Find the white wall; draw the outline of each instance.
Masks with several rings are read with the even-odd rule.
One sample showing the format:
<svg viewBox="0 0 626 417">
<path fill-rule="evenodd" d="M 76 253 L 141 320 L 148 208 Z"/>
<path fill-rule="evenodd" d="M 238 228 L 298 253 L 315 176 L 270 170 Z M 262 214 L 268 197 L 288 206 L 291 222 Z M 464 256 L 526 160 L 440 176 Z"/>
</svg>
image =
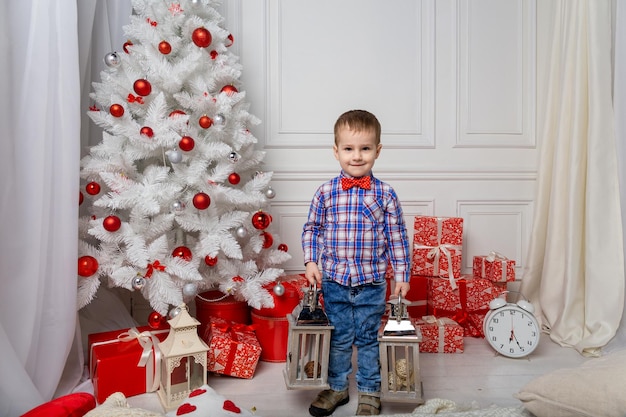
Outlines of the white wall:
<svg viewBox="0 0 626 417">
<path fill-rule="evenodd" d="M 341 112 L 354 108 L 363 108 L 376 113 L 383 127 L 383 151 L 374 168 L 375 176 L 393 185 L 401 199 L 410 230 L 414 214 L 464 217 L 464 273 L 470 272 L 473 255 L 496 250 L 516 260 L 518 278 L 522 271 L 531 229 L 537 163 L 537 70 L 538 62 L 536 1 L 527 0 L 396 0 L 392 2 L 381 0 L 272 0 L 238 1 L 230 0 L 223 5 L 227 25 L 236 36 L 235 51 L 243 65 L 243 81 L 252 112 L 264 121 L 254 132 L 267 150 L 265 170 L 274 172 L 273 187 L 278 195 L 272 202 L 272 216 L 293 258 L 285 267 L 288 272 L 303 271 L 299 236 L 316 186 L 340 172 L 332 153 L 332 125 Z"/>
</svg>

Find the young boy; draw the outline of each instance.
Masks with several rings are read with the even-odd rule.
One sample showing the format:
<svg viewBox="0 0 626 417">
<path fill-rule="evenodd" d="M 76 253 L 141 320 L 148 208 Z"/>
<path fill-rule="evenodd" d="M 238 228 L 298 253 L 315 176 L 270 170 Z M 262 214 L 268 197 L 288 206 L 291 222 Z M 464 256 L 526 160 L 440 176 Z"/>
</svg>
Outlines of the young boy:
<svg viewBox="0 0 626 417">
<path fill-rule="evenodd" d="M 305 276 L 312 285 L 321 285 L 326 313 L 334 329 L 331 335 L 328 381 L 330 389 L 321 391 L 309 409 L 310 414 L 317 417 L 331 415 L 338 406 L 348 403 L 348 376 L 352 371 L 352 345 L 357 347 L 357 364 L 356 381 L 359 394 L 357 415 L 380 415 L 380 389 L 381 381 L 379 357 L 378 332 L 386 304 L 386 268 L 390 261 L 395 274 L 395 296 L 406 296 L 409 289 L 409 267 L 410 257 L 406 228 L 398 198 L 392 187 L 374 177 L 371 170 L 382 149 L 380 124 L 374 114 L 361 110 L 353 110 L 340 115 L 334 126 L 335 143 L 332 150 L 341 167 L 340 175 L 321 185 L 313 197 L 307 221 L 303 227 L 302 244 L 306 269 Z"/>
</svg>

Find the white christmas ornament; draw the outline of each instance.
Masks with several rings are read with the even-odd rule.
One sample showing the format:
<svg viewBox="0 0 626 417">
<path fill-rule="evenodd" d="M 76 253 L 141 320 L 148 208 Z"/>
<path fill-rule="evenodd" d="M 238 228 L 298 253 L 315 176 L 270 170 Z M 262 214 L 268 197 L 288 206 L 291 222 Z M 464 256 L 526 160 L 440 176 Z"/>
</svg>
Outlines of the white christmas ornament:
<svg viewBox="0 0 626 417">
<path fill-rule="evenodd" d="M 171 210 L 174 212 L 180 212 L 184 210 L 185 206 L 181 201 L 174 201 L 171 205 Z"/>
<path fill-rule="evenodd" d="M 276 195 L 274 190 L 270 187 L 265 191 L 265 196 L 269 199 L 273 199 L 275 196 Z"/>
<path fill-rule="evenodd" d="M 236 233 L 238 237 L 243 238 L 247 237 L 248 233 L 246 228 L 242 226 L 238 228 L 237 227 Z"/>
<path fill-rule="evenodd" d="M 167 156 L 169 161 L 174 164 L 180 163 L 182 160 L 182 152 L 181 152 L 177 150 L 169 150 L 166 152 L 166 156 Z"/>
<path fill-rule="evenodd" d="M 224 126 L 226 121 L 225 117 L 223 114 L 219 113 L 216 116 L 215 114 L 214 121 L 215 125 L 220 126 Z"/>
</svg>

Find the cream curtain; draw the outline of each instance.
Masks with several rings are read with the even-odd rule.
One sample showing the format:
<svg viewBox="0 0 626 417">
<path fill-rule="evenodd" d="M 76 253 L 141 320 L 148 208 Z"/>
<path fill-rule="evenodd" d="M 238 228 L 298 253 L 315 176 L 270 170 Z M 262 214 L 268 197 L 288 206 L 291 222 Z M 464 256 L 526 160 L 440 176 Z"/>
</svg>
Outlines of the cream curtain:
<svg viewBox="0 0 626 417">
<path fill-rule="evenodd" d="M 556 0 L 545 121 L 542 133 L 542 145 L 533 228 L 527 261 L 528 267 L 523 276 L 521 290 L 536 306 L 544 327 L 554 342 L 574 348 L 585 355 L 596 355 L 616 334 L 624 307 L 624 259 L 612 97 L 612 2 L 608 0 Z"/>
<path fill-rule="evenodd" d="M 626 116 L 626 13 L 626 4 L 621 0 L 614 2 L 615 10 L 614 19 L 614 31 L 615 35 L 614 46 L 614 66 L 613 95 L 615 118 L 615 127 L 619 173 L 622 221 L 623 240 L 626 248 Z M 609 353 L 626 347 L 626 308 L 622 316 L 622 320 L 616 337 L 602 350 Z"/>
</svg>

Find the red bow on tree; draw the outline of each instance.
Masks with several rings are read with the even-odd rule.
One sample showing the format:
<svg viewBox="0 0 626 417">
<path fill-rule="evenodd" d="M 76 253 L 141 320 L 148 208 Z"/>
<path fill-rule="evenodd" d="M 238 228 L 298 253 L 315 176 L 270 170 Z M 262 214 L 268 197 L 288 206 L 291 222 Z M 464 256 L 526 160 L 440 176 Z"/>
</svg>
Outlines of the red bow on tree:
<svg viewBox="0 0 626 417">
<path fill-rule="evenodd" d="M 142 97 L 140 96 L 134 96 L 133 94 L 129 94 L 127 98 L 127 101 L 130 103 L 136 102 L 140 104 L 143 104 L 144 102 Z"/>
<path fill-rule="evenodd" d="M 342 177 L 341 180 L 343 190 L 347 190 L 353 187 L 359 187 L 365 189 L 370 189 L 371 185 L 371 179 L 369 175 L 364 177 L 356 178 L 352 178 Z"/>
<path fill-rule="evenodd" d="M 152 275 L 155 269 L 160 271 L 164 271 L 166 267 L 164 266 L 166 265 L 161 265 L 159 261 L 157 260 L 151 264 L 150 263 L 147 267 L 147 271 L 145 275 L 145 278 L 150 278 Z"/>
</svg>

